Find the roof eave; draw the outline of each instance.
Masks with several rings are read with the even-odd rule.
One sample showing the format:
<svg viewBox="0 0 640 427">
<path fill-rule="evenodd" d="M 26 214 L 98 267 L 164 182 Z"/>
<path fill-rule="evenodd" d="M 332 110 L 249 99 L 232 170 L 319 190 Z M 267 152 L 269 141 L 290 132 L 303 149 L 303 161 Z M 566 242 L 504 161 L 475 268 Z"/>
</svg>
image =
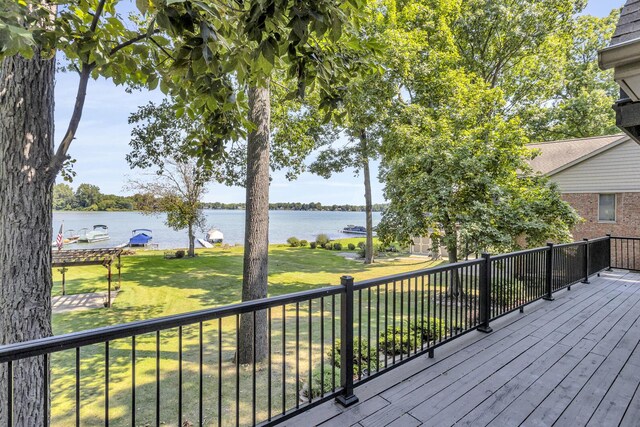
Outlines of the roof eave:
<svg viewBox="0 0 640 427">
<path fill-rule="evenodd" d="M 599 65 L 602 70 L 605 70 L 633 63 L 640 62 L 640 38 L 639 38 L 610 46 L 598 52 L 598 57 Z"/>
</svg>

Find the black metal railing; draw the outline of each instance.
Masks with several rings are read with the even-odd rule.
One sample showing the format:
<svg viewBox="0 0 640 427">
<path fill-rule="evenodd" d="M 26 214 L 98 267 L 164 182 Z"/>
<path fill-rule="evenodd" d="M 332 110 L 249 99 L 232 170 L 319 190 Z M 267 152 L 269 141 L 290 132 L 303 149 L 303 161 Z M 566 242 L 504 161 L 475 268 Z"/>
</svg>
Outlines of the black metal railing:
<svg viewBox="0 0 640 427">
<path fill-rule="evenodd" d="M 611 252 L 611 267 L 630 270 L 640 270 L 640 238 L 636 237 L 610 237 Z"/>
<path fill-rule="evenodd" d="M 618 247 L 635 247 L 637 239 L 603 237 L 599 239 L 546 247 L 493 256 L 484 253 L 480 258 L 357 283 L 349 275 L 341 278 L 341 285 L 184 314 L 96 329 L 0 347 L 0 366 L 14 373 L 2 384 L 12 397 L 0 403 L 10 415 L 31 386 L 15 374 L 25 365 L 51 366 L 44 370 L 44 394 L 50 396 L 52 425 L 104 424 L 247 425 L 276 423 L 334 397 L 346 406 L 355 402 L 357 386 L 424 353 L 433 358 L 435 348 L 473 330 L 491 332 L 490 322 L 542 298 L 551 299 L 553 292 L 569 287 L 610 266 L 625 268 L 634 258 L 618 257 Z"/>
</svg>

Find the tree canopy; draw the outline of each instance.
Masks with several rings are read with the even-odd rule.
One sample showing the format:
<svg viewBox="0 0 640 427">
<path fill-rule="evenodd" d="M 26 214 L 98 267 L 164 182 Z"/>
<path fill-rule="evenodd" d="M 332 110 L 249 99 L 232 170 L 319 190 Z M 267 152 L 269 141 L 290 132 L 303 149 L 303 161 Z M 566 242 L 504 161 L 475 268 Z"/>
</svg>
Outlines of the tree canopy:
<svg viewBox="0 0 640 427">
<path fill-rule="evenodd" d="M 561 199 L 560 194 L 545 178 L 532 175 L 527 161 L 532 155 L 520 115 L 529 106 L 545 102 L 547 92 L 543 91 L 558 73 L 546 60 L 562 50 L 559 40 L 566 40 L 572 17 L 583 5 L 583 1 L 561 0 L 551 2 L 521 1 L 507 3 L 478 0 L 469 2 L 424 1 L 398 5 L 390 16 L 394 24 L 388 32 L 391 49 L 391 72 L 397 76 L 403 95 L 397 98 L 383 139 L 381 176 L 385 183 L 385 196 L 390 203 L 379 228 L 379 234 L 386 240 L 410 241 L 412 236 L 427 235 L 448 248 L 450 261 L 456 261 L 463 243 L 469 243 L 471 251 L 512 249 L 522 243 L 537 244 L 547 239 L 566 240 L 578 218 L 572 208 Z"/>
</svg>

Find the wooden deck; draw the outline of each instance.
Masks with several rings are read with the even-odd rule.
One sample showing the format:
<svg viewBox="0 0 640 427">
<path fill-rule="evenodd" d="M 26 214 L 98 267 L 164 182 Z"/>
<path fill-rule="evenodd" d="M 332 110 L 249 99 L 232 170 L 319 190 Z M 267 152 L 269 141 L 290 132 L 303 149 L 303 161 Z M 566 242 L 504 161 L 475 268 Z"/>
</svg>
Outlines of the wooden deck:
<svg viewBox="0 0 640 427">
<path fill-rule="evenodd" d="M 526 307 L 524 314 L 514 313 L 491 323 L 494 331 L 489 334 L 473 332 L 436 350 L 435 359 L 421 357 L 354 389 L 360 403 L 345 409 L 333 402 L 327 402 L 286 422 L 290 426 L 314 425 L 331 426 L 447 426 L 451 425 L 490 426 L 584 426 L 639 426 L 640 420 L 640 274 L 618 270 L 591 277 L 591 284 L 575 284 L 570 291 L 562 291 L 554 295 L 555 301 L 540 301 Z"/>
</svg>

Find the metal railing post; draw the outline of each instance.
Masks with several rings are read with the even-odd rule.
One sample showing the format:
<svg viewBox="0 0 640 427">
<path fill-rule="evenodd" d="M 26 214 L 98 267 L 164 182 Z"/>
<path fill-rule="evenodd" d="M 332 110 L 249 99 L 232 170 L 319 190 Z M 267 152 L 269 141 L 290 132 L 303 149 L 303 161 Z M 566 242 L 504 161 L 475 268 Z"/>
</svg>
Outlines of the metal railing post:
<svg viewBox="0 0 640 427">
<path fill-rule="evenodd" d="M 491 314 L 491 258 L 489 253 L 482 253 L 483 262 L 480 265 L 479 299 L 480 305 L 479 309 L 480 313 L 480 326 L 478 327 L 478 331 L 488 333 L 492 332 L 492 328 L 489 325 Z"/>
<path fill-rule="evenodd" d="M 584 278 L 582 282 L 582 283 L 587 284 L 589 284 L 589 278 L 590 262 L 589 264 L 590 258 L 590 247 L 589 240 L 588 238 L 584 238 L 585 244 L 585 249 L 584 270 Z"/>
<path fill-rule="evenodd" d="M 359 399 L 353 394 L 353 363 L 354 359 L 353 350 L 353 320 L 354 298 L 353 288 L 354 280 L 352 276 L 341 276 L 341 284 L 344 289 L 342 293 L 341 310 L 340 324 L 341 328 L 340 345 L 341 369 L 340 374 L 341 378 L 342 394 L 337 397 L 336 401 L 346 408 L 358 402 Z"/>
<path fill-rule="evenodd" d="M 607 268 L 606 271 L 612 271 L 612 267 L 611 262 L 612 264 L 612 258 L 611 253 L 612 249 L 611 240 L 612 242 L 611 234 L 606 234 L 607 240 L 606 261 Z M 617 258 L 617 253 L 616 255 L 616 260 Z"/>
<path fill-rule="evenodd" d="M 553 275 L 553 251 L 554 243 L 547 243 L 548 249 L 546 259 L 546 270 L 545 287 L 546 291 L 543 299 L 550 301 L 554 300 L 552 293 L 553 293 L 552 287 Z"/>
</svg>

